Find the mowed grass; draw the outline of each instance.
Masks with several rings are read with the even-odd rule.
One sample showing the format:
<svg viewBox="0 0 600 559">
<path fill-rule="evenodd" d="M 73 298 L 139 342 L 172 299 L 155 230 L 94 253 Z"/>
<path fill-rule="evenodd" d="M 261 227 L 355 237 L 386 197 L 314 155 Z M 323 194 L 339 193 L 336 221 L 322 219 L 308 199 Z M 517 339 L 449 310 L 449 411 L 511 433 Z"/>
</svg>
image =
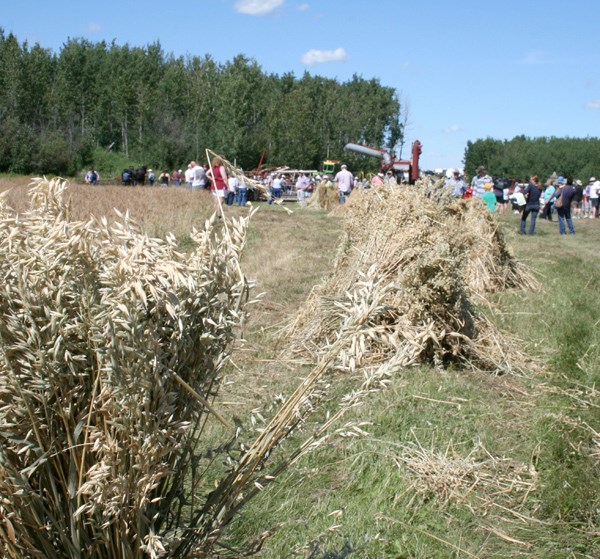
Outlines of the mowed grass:
<svg viewBox="0 0 600 559">
<path fill-rule="evenodd" d="M 231 548 L 243 550 L 266 530 L 272 530 L 258 557 L 364 558 L 491 557 L 577 558 L 600 557 L 600 461 L 599 334 L 600 314 L 599 221 L 576 220 L 577 235 L 559 237 L 557 223 L 538 222 L 536 236 L 517 236 L 518 218 L 509 213 L 500 219 L 515 255 L 534 270 L 543 288 L 538 292 L 518 291 L 496 294 L 480 307 L 501 329 L 518 339 L 519 348 L 535 361 L 526 377 L 496 376 L 470 371 L 415 368 L 398 373 L 387 390 L 373 394 L 345 420 L 359 421 L 367 435 L 339 434 L 286 472 L 242 510 L 230 533 Z M 314 285 L 331 270 L 340 233 L 341 218 L 291 205 L 293 216 L 274 206 L 261 205 L 253 220 L 243 260 L 244 271 L 256 284 L 255 293 L 264 292 L 243 329 L 243 340 L 237 344 L 218 402 L 225 415 L 247 418 L 251 410 L 267 408 L 277 394 L 289 394 L 306 372 L 307 366 L 280 358 L 280 329 L 292 319 Z M 73 214 L 77 219 L 127 210 L 152 236 L 174 231 L 184 251 L 189 248 L 189 229 L 201 226 L 213 211 L 209 195 L 176 189 L 73 186 Z M 0 179 L 0 191 L 11 188 L 10 204 L 23 209 L 26 179 Z M 356 379 L 339 379 L 335 389 L 344 394 Z M 226 215 L 245 215 L 247 208 L 226 207 Z"/>
<path fill-rule="evenodd" d="M 365 422 L 366 437 L 337 437 L 295 466 L 245 508 L 235 526 L 231 544 L 243 549 L 247 541 L 267 530 L 274 530 L 259 556 L 266 558 L 301 556 L 317 558 L 355 557 L 536 557 L 600 557 L 599 530 L 600 506 L 600 421 L 598 392 L 600 364 L 598 326 L 600 318 L 598 237 L 600 221 L 576 220 L 576 236 L 559 236 L 557 223 L 539 222 L 536 236 L 518 236 L 518 217 L 508 213 L 500 218 L 513 253 L 534 271 L 542 287 L 539 292 L 515 291 L 497 294 L 479 307 L 505 332 L 516 339 L 517 347 L 532 359 L 531 369 L 525 377 L 498 376 L 457 370 L 409 369 L 396 377 L 388 390 L 375 394 L 347 420 Z M 303 372 L 289 363 L 278 362 L 277 387 L 294 385 L 285 383 Z M 262 349 L 266 357 L 277 360 L 277 349 L 268 343 Z M 261 390 L 267 395 L 272 371 L 265 369 Z M 348 391 L 352 380 L 339 378 L 339 392 Z M 249 378 L 262 378 L 259 370 Z"/>
</svg>

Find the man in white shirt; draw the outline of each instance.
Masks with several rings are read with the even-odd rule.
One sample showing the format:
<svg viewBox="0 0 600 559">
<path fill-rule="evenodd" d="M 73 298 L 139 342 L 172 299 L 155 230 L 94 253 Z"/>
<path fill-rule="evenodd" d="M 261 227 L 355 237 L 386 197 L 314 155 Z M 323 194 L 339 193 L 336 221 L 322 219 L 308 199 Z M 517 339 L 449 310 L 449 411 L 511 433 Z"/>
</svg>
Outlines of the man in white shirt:
<svg viewBox="0 0 600 559">
<path fill-rule="evenodd" d="M 484 166 L 479 166 L 476 171 L 477 175 L 473 179 L 471 185 L 473 189 L 473 197 L 481 197 L 485 191 L 485 184 L 489 183 L 493 185 L 493 181 L 492 177 L 488 175 L 486 170 Z"/>
<path fill-rule="evenodd" d="M 283 175 L 277 175 L 273 180 L 271 186 L 270 196 L 267 204 L 272 204 L 275 199 L 281 198 L 282 194 L 282 190 L 285 185 L 285 183 Z"/>
<path fill-rule="evenodd" d="M 600 181 L 595 178 L 596 177 L 591 177 L 590 180 L 591 185 L 590 188 L 590 200 L 592 208 L 592 218 L 598 218 L 598 213 L 600 198 Z"/>
<path fill-rule="evenodd" d="M 235 199 L 239 183 L 238 179 L 233 175 L 228 178 L 228 192 L 226 200 L 227 205 L 232 205 Z"/>
<path fill-rule="evenodd" d="M 309 186 L 309 180 L 307 174 L 300 174 L 296 182 L 297 198 L 300 205 L 305 205 L 306 192 Z"/>
<path fill-rule="evenodd" d="M 205 169 L 194 161 L 191 162 L 193 172 L 192 177 L 192 189 L 201 189 L 206 187 L 206 173 Z"/>
<path fill-rule="evenodd" d="M 354 178 L 351 172 L 347 170 L 347 166 L 343 164 L 340 171 L 336 175 L 334 179 L 334 183 L 337 183 L 338 189 L 339 194 L 340 204 L 344 204 L 346 197 L 350 195 L 352 188 Z"/>
<path fill-rule="evenodd" d="M 192 163 L 189 163 L 186 170 L 184 174 L 185 176 L 186 187 L 191 189 L 192 185 L 193 175 L 194 173 L 192 167 Z"/>
</svg>

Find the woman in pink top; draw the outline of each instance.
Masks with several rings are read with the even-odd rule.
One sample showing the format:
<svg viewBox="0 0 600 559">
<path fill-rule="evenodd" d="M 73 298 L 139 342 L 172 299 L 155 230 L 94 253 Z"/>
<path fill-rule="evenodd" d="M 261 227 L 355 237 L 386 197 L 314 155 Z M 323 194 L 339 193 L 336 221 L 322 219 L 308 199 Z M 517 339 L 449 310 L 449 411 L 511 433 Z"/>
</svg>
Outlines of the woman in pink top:
<svg viewBox="0 0 600 559">
<path fill-rule="evenodd" d="M 218 219 L 222 219 L 222 207 L 228 188 L 228 179 L 223 160 L 219 156 L 215 156 L 212 160 L 210 174 L 212 179 L 210 188 L 213 196 L 213 200 L 215 208 L 215 212 Z"/>
</svg>

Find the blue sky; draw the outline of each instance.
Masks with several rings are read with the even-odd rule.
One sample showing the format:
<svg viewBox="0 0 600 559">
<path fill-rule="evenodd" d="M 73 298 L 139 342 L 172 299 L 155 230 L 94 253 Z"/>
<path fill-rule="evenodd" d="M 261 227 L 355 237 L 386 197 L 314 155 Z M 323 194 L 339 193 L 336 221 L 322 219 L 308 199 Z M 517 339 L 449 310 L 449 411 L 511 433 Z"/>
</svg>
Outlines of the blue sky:
<svg viewBox="0 0 600 559">
<path fill-rule="evenodd" d="M 240 53 L 254 59 L 266 73 L 292 72 L 299 77 L 305 72 L 346 81 L 356 74 L 366 79 L 377 78 L 383 85 L 395 88 L 408 107 L 407 147 L 402 156 L 409 158 L 410 143 L 418 138 L 423 144 L 422 167 L 426 169 L 461 167 L 467 141 L 488 137 L 508 139 L 520 134 L 528 136 L 593 137 L 600 136 L 600 0 L 420 0 L 409 2 L 402 0 L 146 0 L 138 3 L 131 0 L 0 0 L 0 28 L 31 45 L 37 43 L 58 53 L 68 38 L 84 38 L 94 42 L 115 40 L 118 45 L 144 46 L 159 40 L 164 51 L 176 55 L 210 55 L 219 62 L 227 62 Z"/>
</svg>

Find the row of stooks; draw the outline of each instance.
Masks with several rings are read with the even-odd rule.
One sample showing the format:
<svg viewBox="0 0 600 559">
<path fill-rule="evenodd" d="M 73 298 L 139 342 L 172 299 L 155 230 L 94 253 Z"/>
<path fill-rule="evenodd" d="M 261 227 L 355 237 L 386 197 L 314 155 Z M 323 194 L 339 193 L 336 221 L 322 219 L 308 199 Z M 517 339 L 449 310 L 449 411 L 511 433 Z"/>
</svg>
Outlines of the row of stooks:
<svg viewBox="0 0 600 559">
<path fill-rule="evenodd" d="M 349 423 L 339 428 L 339 418 L 372 390 L 384 388 L 393 374 L 412 364 L 428 362 L 441 366 L 453 363 L 499 372 L 514 367 L 505 342 L 472 308 L 471 293 L 535 283 L 511 258 L 493 219 L 463 202 L 441 205 L 423 185 L 397 192 L 373 189 L 352 199 L 335 268 L 284 334 L 295 349 L 303 339 L 302 350 L 314 359 L 314 369 L 258 432 L 243 423 L 231 424 L 214 403 L 233 342 L 249 302 L 251 285 L 239 264 L 252 214 L 217 225 L 208 220 L 203 230 L 192 232 L 195 248 L 190 254 L 181 254 L 172 235 L 162 240 L 147 237 L 128 214 L 77 222 L 70 220 L 65 181 L 37 179 L 31 189 L 31 210 L 18 215 L 0 199 L 0 265 L 3 282 L 0 299 L 0 550 L 4 557 L 169 558 L 240 555 L 224 542 L 224 529 L 246 503 L 298 459 L 341 430 L 361 429 Z M 299 429 L 326 394 L 332 375 L 357 370 L 364 372 L 355 390 L 339 400 L 337 410 L 309 433 L 282 449 L 281 442 Z M 252 543 L 259 548 L 266 533 Z"/>
</svg>

